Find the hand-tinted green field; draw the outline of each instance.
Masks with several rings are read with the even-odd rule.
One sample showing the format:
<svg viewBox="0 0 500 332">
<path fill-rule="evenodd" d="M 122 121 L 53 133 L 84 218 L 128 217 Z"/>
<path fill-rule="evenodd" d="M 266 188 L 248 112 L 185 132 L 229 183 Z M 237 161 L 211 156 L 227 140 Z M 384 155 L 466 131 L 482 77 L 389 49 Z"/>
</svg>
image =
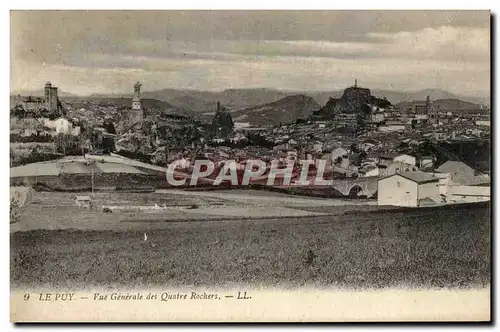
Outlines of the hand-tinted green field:
<svg viewBox="0 0 500 332">
<path fill-rule="evenodd" d="M 299 287 L 303 286 L 365 288 L 399 287 L 475 287 L 490 284 L 490 219 L 488 206 L 472 207 L 450 207 L 372 212 L 347 213 L 335 216 L 320 216 L 292 219 L 249 220 L 164 223 L 163 228 L 147 228 L 147 223 L 141 223 L 141 230 L 113 231 L 37 230 L 11 233 L 11 282 L 14 287 L 82 288 L 97 287 L 154 287 L 250 285 L 256 287 Z"/>
</svg>

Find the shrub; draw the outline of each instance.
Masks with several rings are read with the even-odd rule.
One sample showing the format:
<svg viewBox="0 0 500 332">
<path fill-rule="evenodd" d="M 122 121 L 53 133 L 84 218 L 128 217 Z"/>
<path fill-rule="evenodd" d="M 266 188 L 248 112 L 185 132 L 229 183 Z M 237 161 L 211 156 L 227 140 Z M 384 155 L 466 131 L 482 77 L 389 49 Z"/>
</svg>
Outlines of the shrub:
<svg viewBox="0 0 500 332">
<path fill-rule="evenodd" d="M 15 223 L 19 221 L 21 214 L 21 212 L 18 201 L 16 198 L 17 197 L 11 197 L 10 204 L 10 223 Z"/>
<path fill-rule="evenodd" d="M 314 261 L 317 256 L 314 252 L 313 250 L 309 249 L 306 254 L 304 260 L 304 265 L 308 266 L 312 266 L 314 263 Z"/>
</svg>

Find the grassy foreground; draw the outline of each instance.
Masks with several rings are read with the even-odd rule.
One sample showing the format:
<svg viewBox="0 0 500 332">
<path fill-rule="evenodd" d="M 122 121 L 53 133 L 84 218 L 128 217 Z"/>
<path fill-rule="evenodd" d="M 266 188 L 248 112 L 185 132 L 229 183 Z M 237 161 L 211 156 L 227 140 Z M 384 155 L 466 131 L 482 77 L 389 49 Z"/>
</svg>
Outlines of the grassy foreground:
<svg viewBox="0 0 500 332">
<path fill-rule="evenodd" d="M 294 287 L 307 286 L 380 288 L 401 286 L 424 287 L 470 287 L 483 286 L 490 283 L 490 225 L 489 207 L 429 208 L 405 211 L 347 213 L 339 216 L 325 216 L 290 219 L 165 223 L 164 227 L 148 230 L 147 223 L 142 223 L 137 230 L 117 232 L 109 231 L 43 230 L 11 233 L 11 283 L 13 287 L 45 287 L 52 288 L 125 287 L 226 286 L 242 284 L 269 287 Z M 144 242 L 144 231 L 149 237 Z"/>
</svg>

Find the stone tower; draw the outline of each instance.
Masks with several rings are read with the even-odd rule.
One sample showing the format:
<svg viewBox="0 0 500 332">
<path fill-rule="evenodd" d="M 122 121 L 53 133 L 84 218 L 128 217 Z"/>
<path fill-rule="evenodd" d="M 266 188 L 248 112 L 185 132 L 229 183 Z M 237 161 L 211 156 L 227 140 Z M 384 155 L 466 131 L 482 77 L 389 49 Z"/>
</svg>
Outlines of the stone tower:
<svg viewBox="0 0 500 332">
<path fill-rule="evenodd" d="M 141 102 L 140 90 L 141 86 L 140 82 L 136 82 L 134 86 L 134 94 L 132 100 L 132 115 L 131 119 L 133 123 L 137 123 L 137 127 L 142 127 L 143 119 L 143 112 Z"/>
<path fill-rule="evenodd" d="M 52 87 L 51 83 L 47 82 L 45 85 L 44 91 L 45 97 L 45 107 L 49 112 L 53 113 L 57 113 L 58 109 L 58 94 L 57 87 Z"/>
</svg>

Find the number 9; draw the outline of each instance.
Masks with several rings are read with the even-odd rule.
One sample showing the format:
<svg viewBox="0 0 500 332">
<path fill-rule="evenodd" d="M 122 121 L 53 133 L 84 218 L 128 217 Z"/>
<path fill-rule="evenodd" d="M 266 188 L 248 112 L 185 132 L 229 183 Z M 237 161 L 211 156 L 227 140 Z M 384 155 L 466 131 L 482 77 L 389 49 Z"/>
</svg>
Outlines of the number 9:
<svg viewBox="0 0 500 332">
<path fill-rule="evenodd" d="M 28 301 L 30 297 L 29 293 L 25 293 L 27 294 L 24 294 L 24 300 L 27 301 Z"/>
</svg>

